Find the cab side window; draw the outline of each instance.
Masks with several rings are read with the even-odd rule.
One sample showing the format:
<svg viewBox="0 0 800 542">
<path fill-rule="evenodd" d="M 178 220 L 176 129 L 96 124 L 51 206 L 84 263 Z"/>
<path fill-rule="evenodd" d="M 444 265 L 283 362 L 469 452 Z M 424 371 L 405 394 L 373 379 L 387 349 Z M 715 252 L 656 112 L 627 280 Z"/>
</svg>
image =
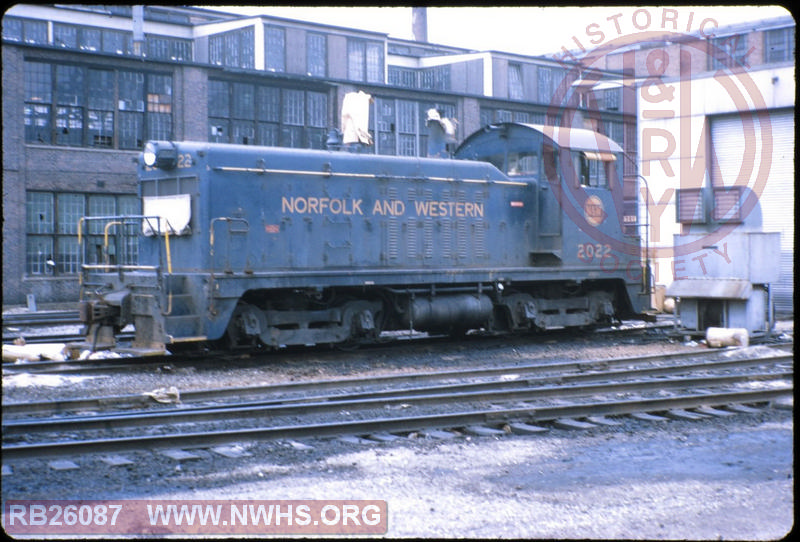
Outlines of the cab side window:
<svg viewBox="0 0 800 542">
<path fill-rule="evenodd" d="M 539 154 L 531 151 L 521 152 L 509 153 L 508 158 L 508 169 L 507 174 L 512 177 L 517 176 L 538 177 L 540 170 L 540 158 Z"/>
<path fill-rule="evenodd" d="M 571 154 L 573 167 L 578 184 L 582 186 L 597 188 L 609 188 L 609 180 L 612 176 L 613 163 L 616 159 L 615 155 L 610 153 L 583 151 L 573 151 Z"/>
</svg>

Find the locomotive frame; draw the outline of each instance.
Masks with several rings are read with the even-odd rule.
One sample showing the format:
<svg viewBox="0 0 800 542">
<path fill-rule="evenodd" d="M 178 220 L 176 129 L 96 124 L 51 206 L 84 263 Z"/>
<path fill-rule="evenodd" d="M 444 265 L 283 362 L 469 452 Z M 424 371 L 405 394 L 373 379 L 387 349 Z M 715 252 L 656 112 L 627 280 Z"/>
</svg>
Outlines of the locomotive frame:
<svg viewBox="0 0 800 542">
<path fill-rule="evenodd" d="M 132 323 L 136 332 L 131 349 L 140 354 L 159 353 L 193 343 L 218 343 L 230 348 L 367 342 L 376 340 L 383 331 L 402 330 L 460 333 L 475 329 L 498 333 L 592 325 L 640 315 L 648 300 L 638 236 L 627 233 L 623 217 L 622 149 L 607 137 L 589 130 L 511 123 L 488 126 L 466 138 L 450 159 L 385 156 L 342 151 L 323 151 L 190 142 L 149 142 L 138 159 L 139 193 L 143 206 L 141 216 L 82 218 L 81 314 L 91 348 L 113 348 L 115 332 Z M 138 263 L 129 265 L 127 251 L 138 250 Z M 95 221 L 105 225 L 100 238 Z"/>
</svg>

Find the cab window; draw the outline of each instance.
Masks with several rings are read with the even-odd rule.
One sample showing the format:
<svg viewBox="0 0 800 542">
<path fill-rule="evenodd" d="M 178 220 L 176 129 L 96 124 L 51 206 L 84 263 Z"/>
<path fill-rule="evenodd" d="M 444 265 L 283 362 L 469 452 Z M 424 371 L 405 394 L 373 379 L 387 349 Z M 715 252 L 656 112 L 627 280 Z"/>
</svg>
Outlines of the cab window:
<svg viewBox="0 0 800 542">
<path fill-rule="evenodd" d="M 507 174 L 511 177 L 519 176 L 534 177 L 538 177 L 540 169 L 540 157 L 538 153 L 532 152 L 517 152 L 508 154 L 508 169 Z"/>
<path fill-rule="evenodd" d="M 579 185 L 596 188 L 608 188 L 614 162 L 617 158 L 614 154 L 606 152 L 573 151 L 571 153 L 574 171 Z"/>
</svg>

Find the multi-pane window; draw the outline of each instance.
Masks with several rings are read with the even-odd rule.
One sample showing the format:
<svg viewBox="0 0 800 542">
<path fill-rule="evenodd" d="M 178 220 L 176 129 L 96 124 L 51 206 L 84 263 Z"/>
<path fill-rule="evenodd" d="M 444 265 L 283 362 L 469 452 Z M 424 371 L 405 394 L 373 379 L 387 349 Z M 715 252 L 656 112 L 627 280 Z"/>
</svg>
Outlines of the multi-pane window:
<svg viewBox="0 0 800 542">
<path fill-rule="evenodd" d="M 79 146 L 83 144 L 83 109 L 85 92 L 84 81 L 85 70 L 81 67 L 66 65 L 57 65 L 55 86 L 56 104 L 55 127 L 56 136 L 55 143 L 64 145 Z"/>
<path fill-rule="evenodd" d="M 515 111 L 503 109 L 485 108 L 481 108 L 480 113 L 480 121 L 482 126 L 504 122 L 513 122 L 535 124 L 545 124 L 545 114 L 540 112 L 519 111 Z"/>
<path fill-rule="evenodd" d="M 409 88 L 419 88 L 419 78 L 417 70 L 410 68 L 405 68 L 394 66 L 388 66 L 388 83 L 393 86 Z"/>
<path fill-rule="evenodd" d="M 306 36 L 307 48 L 306 46 L 307 64 L 307 75 L 323 77 L 327 76 L 327 40 L 326 35 L 317 33 L 309 32 Z"/>
<path fill-rule="evenodd" d="M 744 65 L 747 61 L 746 57 L 747 36 L 742 34 L 710 39 L 709 47 L 710 53 L 708 57 L 709 69 L 716 70 L 726 68 L 732 68 L 738 65 Z"/>
<path fill-rule="evenodd" d="M 132 33 L 120 31 L 104 29 L 102 32 L 102 52 L 123 55 L 128 55 L 132 54 Z"/>
<path fill-rule="evenodd" d="M 603 131 L 605 135 L 621 146 L 623 146 L 624 140 L 624 124 L 619 121 L 615 121 L 607 120 L 603 122 Z"/>
<path fill-rule="evenodd" d="M 286 68 L 285 61 L 286 52 L 285 41 L 285 30 L 280 27 L 265 25 L 265 69 L 269 71 L 278 72 L 285 72 Z"/>
<path fill-rule="evenodd" d="M 193 59 L 192 50 L 192 40 L 153 35 L 148 34 L 145 38 L 146 46 L 146 56 L 150 58 L 163 60 L 186 61 L 190 61 Z"/>
<path fill-rule="evenodd" d="M 209 111 L 214 115 L 209 117 L 209 140 L 215 142 L 323 149 L 328 125 L 328 94 L 321 92 L 263 86 L 246 83 L 234 83 L 216 80 L 209 80 Z"/>
<path fill-rule="evenodd" d="M 508 66 L 508 98 L 514 100 L 522 100 L 524 97 L 524 91 L 522 77 L 522 68 L 520 64 L 510 63 Z"/>
<path fill-rule="evenodd" d="M 122 214 L 139 214 L 139 201 L 135 195 L 92 195 L 80 193 L 57 193 L 30 191 L 26 195 L 26 272 L 31 275 L 74 274 L 79 272 L 80 260 L 80 247 L 78 241 L 78 223 L 83 216 L 110 216 Z M 135 242 L 128 242 L 125 246 L 120 248 L 120 256 L 116 257 L 117 247 L 111 245 L 103 249 L 103 226 L 98 223 L 90 223 L 89 229 L 84 229 L 84 234 L 88 234 L 87 243 L 95 245 L 104 251 L 103 257 L 108 259 L 109 263 L 135 264 L 137 257 Z M 99 258 L 95 257 L 91 261 L 98 264 Z"/>
<path fill-rule="evenodd" d="M 375 143 L 374 153 L 385 155 L 416 156 L 427 156 L 427 131 L 426 122 L 428 110 L 433 109 L 437 110 L 442 118 L 455 118 L 456 110 L 454 103 L 423 102 L 386 98 L 376 98 L 375 103 L 375 115 L 370 115 L 370 131 L 376 136 L 372 138 Z"/>
<path fill-rule="evenodd" d="M 785 62 L 793 59 L 795 54 L 795 50 L 794 27 L 784 28 L 765 31 L 765 62 Z"/>
<path fill-rule="evenodd" d="M 57 23 L 53 23 L 53 45 L 71 49 L 76 49 L 78 45 L 78 39 L 79 27 L 73 25 L 69 25 Z"/>
<path fill-rule="evenodd" d="M 148 74 L 147 81 L 147 112 L 146 116 L 147 120 L 146 124 L 147 128 L 146 134 L 148 139 L 164 140 L 172 138 L 172 77 L 169 75 L 164 75 Z"/>
<path fill-rule="evenodd" d="M 169 139 L 172 135 L 172 76 L 144 72 L 103 69 L 67 64 L 54 64 L 26 61 L 24 67 L 25 104 L 24 111 L 25 140 L 36 143 L 111 148 L 115 147 L 126 149 L 141 149 L 146 139 Z"/>
<path fill-rule="evenodd" d="M 401 156 L 417 156 L 417 136 L 419 132 L 418 117 L 418 103 L 406 100 L 397 100 L 396 110 L 397 112 L 396 122 L 397 132 L 397 154 Z"/>
<path fill-rule="evenodd" d="M 3 17 L 2 22 L 2 39 L 29 44 L 48 44 L 48 39 L 47 22 L 43 21 L 28 19 L 24 19 L 13 17 Z"/>
<path fill-rule="evenodd" d="M 255 64 L 255 38 L 254 27 L 250 26 L 216 35 L 209 36 L 209 63 L 218 65 L 248 69 L 253 69 Z"/>
<path fill-rule="evenodd" d="M 25 101 L 24 112 L 25 140 L 31 142 L 50 143 L 52 138 L 51 119 L 53 84 L 52 68 L 50 64 L 26 62 L 24 75 Z"/>
<path fill-rule="evenodd" d="M 114 122 L 114 113 L 115 109 L 114 98 L 115 76 L 114 72 L 110 70 L 104 70 L 88 69 L 87 131 L 89 146 L 113 148 Z"/>
<path fill-rule="evenodd" d="M 68 49 L 73 49 L 89 52 L 99 52 L 120 55 L 134 55 L 133 32 L 76 25 L 54 22 L 52 28 L 52 45 Z M 192 40 L 147 34 L 145 38 L 145 56 L 163 60 L 192 61 Z M 3 18 L 3 39 L 27 43 L 48 44 L 47 22 L 12 18 Z"/>
<path fill-rule="evenodd" d="M 539 102 L 549 104 L 556 98 L 556 94 L 565 76 L 564 71 L 558 68 L 551 67 L 539 66 L 537 69 L 537 80 L 538 98 Z M 562 95 L 558 101 L 563 101 L 564 97 Z"/>
<path fill-rule="evenodd" d="M 613 88 L 611 89 L 606 89 L 604 92 L 604 105 L 605 109 L 610 110 L 618 111 L 620 108 L 621 96 L 622 88 Z"/>
<path fill-rule="evenodd" d="M 443 65 L 425 69 L 420 72 L 420 88 L 425 89 L 440 90 L 449 91 L 451 88 L 451 65 Z"/>
<path fill-rule="evenodd" d="M 256 94 L 256 119 L 257 141 L 259 144 L 269 146 L 278 146 L 280 143 L 279 131 L 280 125 L 280 117 L 281 88 L 269 87 L 258 86 Z"/>
<path fill-rule="evenodd" d="M 454 119 L 456 116 L 456 109 L 454 105 L 449 103 L 432 102 L 420 102 L 418 115 L 419 121 L 419 156 L 423 157 L 428 156 L 428 129 L 426 124 L 429 110 L 433 109 L 437 111 L 441 118 Z"/>
<path fill-rule="evenodd" d="M 376 42 L 350 38 L 348 40 L 347 53 L 348 79 L 355 81 L 363 81 L 373 83 L 382 83 L 384 80 L 384 46 L 382 42 Z"/>
</svg>

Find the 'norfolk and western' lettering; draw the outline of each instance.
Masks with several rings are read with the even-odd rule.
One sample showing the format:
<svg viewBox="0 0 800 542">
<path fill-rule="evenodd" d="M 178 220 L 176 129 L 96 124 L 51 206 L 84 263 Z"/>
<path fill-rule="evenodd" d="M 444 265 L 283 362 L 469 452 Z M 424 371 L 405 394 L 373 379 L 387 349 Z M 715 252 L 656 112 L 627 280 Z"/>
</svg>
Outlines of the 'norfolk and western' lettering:
<svg viewBox="0 0 800 542">
<path fill-rule="evenodd" d="M 419 201 L 414 201 L 412 206 L 401 200 L 395 199 L 377 199 L 370 205 L 365 203 L 363 199 L 355 198 L 304 197 L 300 196 L 284 197 L 282 199 L 282 212 L 292 214 L 343 215 L 348 216 L 352 215 L 395 216 L 405 216 L 410 209 L 416 212 L 416 216 L 427 217 L 484 218 L 484 202 L 465 202 L 433 200 Z"/>
</svg>

